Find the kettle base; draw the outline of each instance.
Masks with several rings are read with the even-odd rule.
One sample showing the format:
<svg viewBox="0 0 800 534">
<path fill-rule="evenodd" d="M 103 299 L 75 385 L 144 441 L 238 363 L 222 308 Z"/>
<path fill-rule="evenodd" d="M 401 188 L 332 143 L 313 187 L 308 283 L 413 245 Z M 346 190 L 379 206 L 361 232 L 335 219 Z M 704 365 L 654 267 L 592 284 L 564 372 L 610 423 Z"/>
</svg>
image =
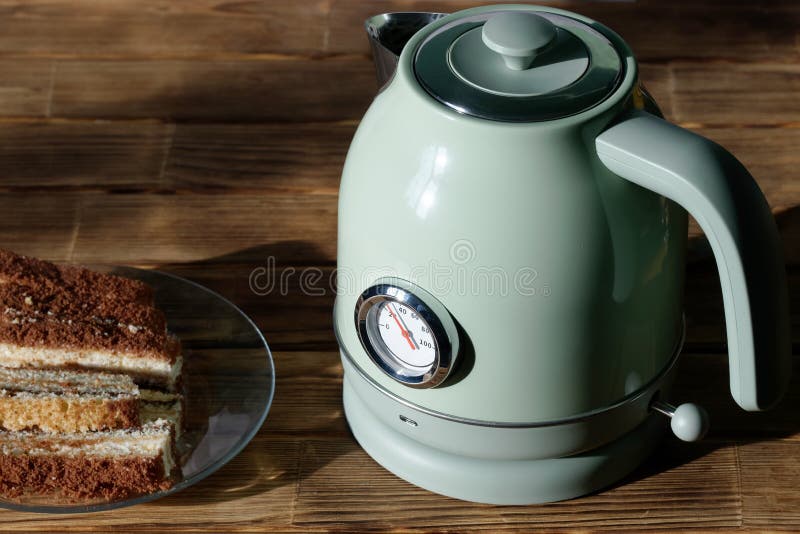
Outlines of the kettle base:
<svg viewBox="0 0 800 534">
<path fill-rule="evenodd" d="M 435 493 L 463 500 L 489 504 L 516 505 L 544 503 L 571 499 L 600 490 L 621 479 L 632 471 L 652 452 L 664 430 L 663 421 L 656 417 L 651 417 L 628 433 L 610 443 L 590 451 L 568 457 L 532 460 L 507 460 L 485 459 L 456 455 L 423 444 L 389 427 L 371 412 L 355 391 L 346 372 L 344 383 L 344 407 L 347 420 L 356 439 L 365 451 L 382 466 L 404 480 Z"/>
</svg>

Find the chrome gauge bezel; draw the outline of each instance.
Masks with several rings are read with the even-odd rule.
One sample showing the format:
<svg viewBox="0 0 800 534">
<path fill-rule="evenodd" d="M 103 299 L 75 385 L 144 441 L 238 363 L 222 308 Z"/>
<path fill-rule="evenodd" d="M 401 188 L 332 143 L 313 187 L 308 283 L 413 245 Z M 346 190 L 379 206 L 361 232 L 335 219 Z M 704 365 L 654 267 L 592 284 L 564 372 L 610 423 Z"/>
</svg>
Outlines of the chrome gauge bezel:
<svg viewBox="0 0 800 534">
<path fill-rule="evenodd" d="M 440 318 L 440 314 L 435 313 L 424 297 L 422 298 L 411 291 L 390 283 L 380 283 L 370 287 L 359 296 L 355 308 L 355 319 L 356 327 L 361 344 L 371 360 L 387 375 L 398 382 L 413 388 L 433 388 L 444 382 L 452 370 L 455 358 L 454 343 L 443 321 L 453 320 L 448 316 Z M 395 355 L 384 343 L 378 330 L 378 315 L 381 305 L 386 302 L 394 302 L 407 306 L 415 311 L 427 324 L 435 344 L 435 357 L 433 362 L 424 373 L 410 372 L 410 366 Z M 454 324 L 450 330 L 454 330 Z"/>
</svg>

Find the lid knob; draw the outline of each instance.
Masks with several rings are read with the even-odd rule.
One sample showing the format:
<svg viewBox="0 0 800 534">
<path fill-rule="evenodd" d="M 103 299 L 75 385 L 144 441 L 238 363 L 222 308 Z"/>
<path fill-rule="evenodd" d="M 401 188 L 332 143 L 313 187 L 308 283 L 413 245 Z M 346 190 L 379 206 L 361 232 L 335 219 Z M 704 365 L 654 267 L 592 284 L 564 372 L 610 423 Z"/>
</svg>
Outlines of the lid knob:
<svg viewBox="0 0 800 534">
<path fill-rule="evenodd" d="M 545 17 L 530 12 L 504 12 L 493 16 L 487 20 L 482 29 L 482 40 L 489 49 L 501 55 L 507 67 L 513 70 L 525 70 L 530 66 L 537 54 L 544 50 L 556 37 L 557 29 L 555 25 Z"/>
</svg>

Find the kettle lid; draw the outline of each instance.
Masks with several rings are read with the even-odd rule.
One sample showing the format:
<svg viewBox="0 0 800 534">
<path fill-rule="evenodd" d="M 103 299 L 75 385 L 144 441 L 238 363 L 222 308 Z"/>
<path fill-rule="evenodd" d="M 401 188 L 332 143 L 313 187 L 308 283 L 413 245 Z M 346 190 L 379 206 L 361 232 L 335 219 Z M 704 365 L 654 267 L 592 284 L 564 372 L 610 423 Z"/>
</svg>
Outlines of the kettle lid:
<svg viewBox="0 0 800 534">
<path fill-rule="evenodd" d="M 624 63 L 609 39 L 596 29 L 581 21 L 557 13 L 505 7 L 501 9 L 455 18 L 432 31 L 418 47 L 414 61 L 416 79 L 431 96 L 461 113 L 491 120 L 511 122 L 530 122 L 552 120 L 580 113 L 600 103 L 616 89 L 624 75 Z"/>
</svg>

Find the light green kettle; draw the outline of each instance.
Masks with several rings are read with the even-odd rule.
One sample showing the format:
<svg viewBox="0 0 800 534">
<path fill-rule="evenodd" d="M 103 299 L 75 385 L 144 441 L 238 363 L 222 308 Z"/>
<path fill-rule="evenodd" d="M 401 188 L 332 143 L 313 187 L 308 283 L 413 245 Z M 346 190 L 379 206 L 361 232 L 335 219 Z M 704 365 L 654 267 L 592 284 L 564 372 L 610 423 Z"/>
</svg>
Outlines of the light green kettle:
<svg viewBox="0 0 800 534">
<path fill-rule="evenodd" d="M 649 454 L 666 424 L 657 412 L 670 416 L 673 431 L 687 442 L 701 438 L 708 424 L 703 410 L 692 404 L 670 405 L 670 387 L 683 338 L 683 293 L 688 210 L 705 231 L 718 264 L 726 314 L 731 395 L 744 410 L 768 409 L 783 396 L 790 373 L 788 298 L 780 241 L 770 209 L 752 177 L 732 155 L 713 142 L 666 122 L 639 82 L 636 62 L 627 44 L 607 27 L 572 12 L 526 5 L 497 5 L 450 14 L 386 14 L 367 21 L 380 78 L 385 82 L 355 133 L 342 175 L 339 209 L 337 292 L 334 321 L 345 370 L 344 409 L 356 439 L 372 457 L 395 474 L 432 491 L 471 501 L 507 504 L 537 503 L 571 498 L 603 488 L 627 474 Z"/>
</svg>

